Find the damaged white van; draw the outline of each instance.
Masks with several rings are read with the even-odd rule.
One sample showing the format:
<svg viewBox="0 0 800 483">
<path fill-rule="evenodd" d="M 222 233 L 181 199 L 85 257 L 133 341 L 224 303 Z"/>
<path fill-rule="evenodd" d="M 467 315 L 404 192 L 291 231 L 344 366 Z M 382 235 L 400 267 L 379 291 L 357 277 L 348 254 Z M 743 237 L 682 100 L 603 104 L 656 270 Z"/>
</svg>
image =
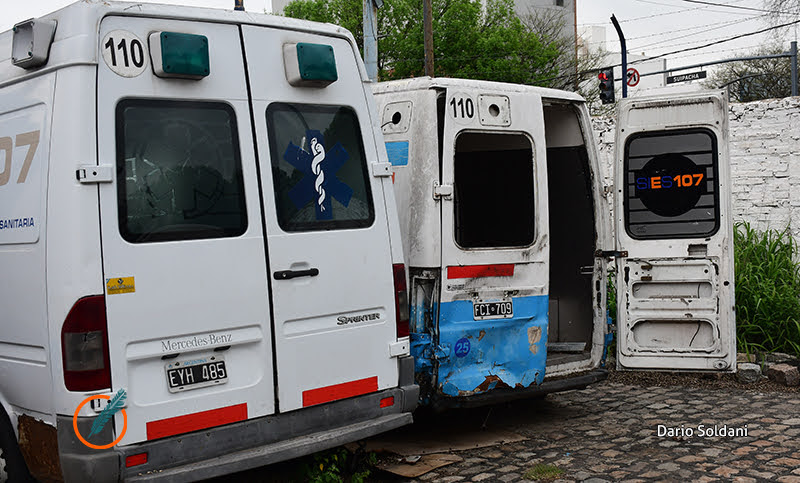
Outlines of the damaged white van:
<svg viewBox="0 0 800 483">
<path fill-rule="evenodd" d="M 196 480 L 284 460 L 409 424 L 419 396 L 409 353 L 406 278 L 391 179 L 366 74 L 351 35 L 339 27 L 251 13 L 131 3 L 81 1 L 44 17 L 23 22 L 0 36 L 0 261 L 5 281 L 0 297 L 0 480 L 19 481 L 29 472 L 41 480 L 92 481 Z"/>
<path fill-rule="evenodd" d="M 724 94 L 715 92 L 665 99 L 640 99 L 621 102 L 614 186 L 605 186 L 585 100 L 574 93 L 520 85 L 438 78 L 421 78 L 376 84 L 373 89 L 381 116 L 381 124 L 393 172 L 406 259 L 410 270 L 411 341 L 422 404 L 436 407 L 471 406 L 586 386 L 607 377 L 603 364 L 610 329 L 606 312 L 607 261 L 616 258 L 619 307 L 617 331 L 619 369 L 735 370 L 730 199 L 727 147 L 727 110 Z M 615 223 L 610 217 L 611 196 L 615 199 Z"/>
</svg>

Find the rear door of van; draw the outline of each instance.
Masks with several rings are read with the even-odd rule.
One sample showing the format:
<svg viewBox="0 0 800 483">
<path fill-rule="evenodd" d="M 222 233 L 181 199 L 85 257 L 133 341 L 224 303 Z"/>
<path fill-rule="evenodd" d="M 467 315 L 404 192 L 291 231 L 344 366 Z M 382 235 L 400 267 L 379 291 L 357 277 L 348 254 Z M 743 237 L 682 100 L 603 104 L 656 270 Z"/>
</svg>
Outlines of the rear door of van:
<svg viewBox="0 0 800 483">
<path fill-rule="evenodd" d="M 239 29 L 236 25 L 113 16 L 103 19 L 100 30 L 102 60 L 98 64 L 98 151 L 101 164 L 111 166 L 115 174 L 100 172 L 109 182 L 100 183 L 101 229 L 112 390 L 127 389 L 127 429 L 121 446 L 275 413 L 273 349 L 265 248 L 249 103 Z M 154 76 L 153 68 L 171 71 L 161 75 L 195 73 L 195 78 L 175 78 Z M 122 429 L 124 422 L 118 412 L 116 426 Z M 209 50 L 208 61 L 204 64 L 203 49 Z"/>
<path fill-rule="evenodd" d="M 388 213 L 394 200 L 385 198 L 384 189 L 391 190 L 390 171 L 372 173 L 379 156 L 370 108 L 353 48 L 344 38 L 333 38 L 312 33 L 245 26 L 241 27 L 250 84 L 257 151 L 260 167 L 269 254 L 269 275 L 272 289 L 279 411 L 287 411 L 393 387 L 398 385 L 397 337 L 407 335 L 407 328 L 398 333 L 394 282 L 405 284 L 405 271 L 401 263 L 393 266 Z M 311 74 L 307 64 L 319 61 L 328 67 Z M 399 238 L 394 248 L 400 253 Z"/>
<path fill-rule="evenodd" d="M 453 88 L 447 90 L 445 102 L 441 185 L 433 189 L 441 202 L 442 290 L 439 317 L 438 390 L 446 396 L 467 396 L 505 387 L 520 388 L 541 383 L 545 370 L 547 329 L 549 257 L 547 211 L 547 174 L 541 98 L 536 94 L 506 91 L 490 92 Z"/>
<path fill-rule="evenodd" d="M 369 169 L 379 158 L 368 102 L 351 44 L 345 39 L 271 28 L 156 19 L 108 17 L 101 23 L 102 61 L 98 76 L 98 151 L 103 164 L 114 164 L 116 177 L 99 172 L 104 269 L 113 390 L 124 386 L 128 390 L 127 433 L 120 444 L 129 444 L 366 394 L 399 385 L 398 356 L 408 353 L 407 343 L 399 342 L 397 290 L 406 283 L 399 248 L 393 258 L 384 186 L 390 178 Z M 328 87 L 290 85 L 283 59 L 298 68 L 298 48 L 331 58 L 337 77 Z M 295 49 L 284 57 L 288 43 Z"/>
<path fill-rule="evenodd" d="M 631 98 L 620 102 L 616 142 L 616 201 L 615 208 L 617 245 L 616 278 L 618 307 L 617 336 L 618 368 L 639 369 L 708 371 L 735 371 L 736 347 L 734 305 L 733 230 L 729 157 L 727 95 L 723 92 L 710 91 L 659 98 Z"/>
</svg>

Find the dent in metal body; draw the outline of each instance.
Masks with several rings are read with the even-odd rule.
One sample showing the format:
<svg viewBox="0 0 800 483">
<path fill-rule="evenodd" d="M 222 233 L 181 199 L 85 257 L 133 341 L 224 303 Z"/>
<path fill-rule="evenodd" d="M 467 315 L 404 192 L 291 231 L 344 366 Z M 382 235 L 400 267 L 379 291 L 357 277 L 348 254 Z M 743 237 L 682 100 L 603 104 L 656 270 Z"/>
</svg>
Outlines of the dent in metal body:
<svg viewBox="0 0 800 483">
<path fill-rule="evenodd" d="M 483 393 L 501 387 L 525 388 L 541 384 L 545 373 L 548 296 L 544 295 L 513 298 L 515 317 L 506 319 L 473 320 L 472 300 L 459 300 L 441 304 L 439 323 L 440 347 L 450 347 L 446 358 L 439 360 L 437 392 L 445 396 L 465 396 Z M 469 350 L 465 355 L 456 351 L 456 347 L 464 338 L 469 344 Z"/>
</svg>

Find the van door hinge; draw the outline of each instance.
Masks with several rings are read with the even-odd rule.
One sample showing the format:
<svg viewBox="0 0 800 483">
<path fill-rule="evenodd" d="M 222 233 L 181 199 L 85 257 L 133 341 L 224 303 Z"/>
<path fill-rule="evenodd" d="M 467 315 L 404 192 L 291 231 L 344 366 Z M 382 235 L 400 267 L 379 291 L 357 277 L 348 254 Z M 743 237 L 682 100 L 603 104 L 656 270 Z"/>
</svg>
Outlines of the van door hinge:
<svg viewBox="0 0 800 483">
<path fill-rule="evenodd" d="M 83 184 L 113 182 L 113 166 L 107 166 L 87 165 L 85 166 L 80 166 L 76 171 L 76 177 L 79 182 Z"/>
<path fill-rule="evenodd" d="M 392 358 L 410 354 L 410 343 L 408 337 L 403 339 L 389 344 L 389 351 Z"/>
<path fill-rule="evenodd" d="M 453 185 L 440 185 L 438 181 L 434 181 L 433 186 L 433 197 L 435 200 L 446 199 L 451 199 L 453 194 Z"/>
<path fill-rule="evenodd" d="M 624 251 L 606 250 L 598 250 L 594 253 L 596 258 L 605 258 L 628 257 L 628 252 L 623 250 Z"/>
<path fill-rule="evenodd" d="M 371 166 L 372 172 L 372 176 L 377 177 L 387 177 L 393 175 L 392 165 L 389 163 L 373 163 Z"/>
</svg>

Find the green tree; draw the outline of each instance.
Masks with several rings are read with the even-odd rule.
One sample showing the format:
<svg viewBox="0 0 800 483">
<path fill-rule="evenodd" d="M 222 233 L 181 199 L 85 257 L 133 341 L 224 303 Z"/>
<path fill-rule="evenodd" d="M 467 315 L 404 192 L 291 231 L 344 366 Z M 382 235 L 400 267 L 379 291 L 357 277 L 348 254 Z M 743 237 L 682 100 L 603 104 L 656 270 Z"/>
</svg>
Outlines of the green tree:
<svg viewBox="0 0 800 483">
<path fill-rule="evenodd" d="M 358 0 L 295 0 L 286 5 L 283 12 L 284 16 L 320 22 L 327 22 L 342 26 L 352 32 L 359 46 L 363 45 L 362 22 L 362 3 Z"/>
<path fill-rule="evenodd" d="M 748 102 L 762 99 L 779 98 L 791 96 L 791 67 L 789 58 L 768 59 L 741 61 L 720 65 L 704 84 L 712 89 L 728 85 L 731 99 L 740 102 Z M 742 56 L 758 56 L 779 54 L 787 51 L 780 45 L 765 46 L 753 52 L 747 53 Z"/>
<path fill-rule="evenodd" d="M 562 54 L 556 39 L 543 37 L 526 26 L 514 12 L 513 0 L 488 0 L 484 9 L 480 0 L 432 0 L 434 43 L 434 68 L 436 76 L 457 77 L 549 86 L 561 73 L 555 59 Z M 424 59 L 422 9 L 422 0 L 388 0 L 378 12 L 379 52 L 378 64 L 380 80 L 398 79 L 424 75 Z M 352 31 L 360 47 L 362 44 L 362 14 L 360 0 L 296 0 L 283 9 L 286 16 L 335 23 Z"/>
</svg>

